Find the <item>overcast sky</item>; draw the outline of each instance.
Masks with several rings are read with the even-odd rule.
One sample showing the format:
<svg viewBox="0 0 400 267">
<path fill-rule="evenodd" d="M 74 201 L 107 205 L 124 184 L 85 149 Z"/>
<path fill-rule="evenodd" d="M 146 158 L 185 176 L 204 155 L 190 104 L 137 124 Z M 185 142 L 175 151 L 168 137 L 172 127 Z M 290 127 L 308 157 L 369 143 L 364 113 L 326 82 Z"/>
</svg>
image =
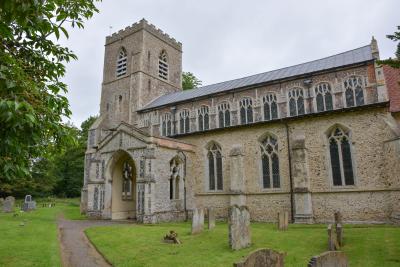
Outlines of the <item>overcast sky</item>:
<svg viewBox="0 0 400 267">
<path fill-rule="evenodd" d="M 67 65 L 67 74 L 64 80 L 69 86 L 68 96 L 73 114 L 71 120 L 77 126 L 89 116 L 98 114 L 101 90 L 105 37 L 110 34 L 144 18 L 183 44 L 183 70 L 193 72 L 205 85 L 250 75 L 296 64 L 328 56 L 369 44 L 373 35 L 378 41 L 381 58 L 393 57 L 396 44 L 385 37 L 395 31 L 399 21 L 400 0 L 282 0 L 278 1 L 266 0 L 157 0 L 104 0 L 98 6 L 100 12 L 87 22 L 84 30 L 70 29 L 70 38 L 61 42 L 72 49 L 80 59 Z"/>
</svg>

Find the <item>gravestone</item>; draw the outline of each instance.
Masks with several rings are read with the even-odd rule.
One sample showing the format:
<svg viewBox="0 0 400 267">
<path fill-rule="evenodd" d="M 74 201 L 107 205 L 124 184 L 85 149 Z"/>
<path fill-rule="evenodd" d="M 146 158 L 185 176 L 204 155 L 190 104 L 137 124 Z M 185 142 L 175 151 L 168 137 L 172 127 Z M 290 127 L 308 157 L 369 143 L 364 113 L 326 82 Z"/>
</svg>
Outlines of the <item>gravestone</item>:
<svg viewBox="0 0 400 267">
<path fill-rule="evenodd" d="M 341 224 L 339 222 L 336 226 L 336 239 L 340 247 L 344 246 L 343 245 L 343 229 Z"/>
<path fill-rule="evenodd" d="M 215 214 L 213 209 L 212 208 L 208 208 L 208 229 L 210 230 L 214 228 L 215 226 Z"/>
<path fill-rule="evenodd" d="M 288 212 L 286 211 L 282 212 L 278 212 L 278 230 L 283 230 L 283 231 L 288 229 Z"/>
<path fill-rule="evenodd" d="M 229 216 L 228 220 L 229 228 L 229 243 L 232 250 L 238 250 L 244 248 L 249 247 L 251 243 L 250 220 L 250 214 L 246 206 L 240 206 L 234 205 L 229 208 Z"/>
<path fill-rule="evenodd" d="M 342 215 L 340 211 L 336 211 L 334 214 L 335 228 L 337 225 L 338 224 L 342 224 Z"/>
<path fill-rule="evenodd" d="M 35 210 L 36 208 L 36 202 L 32 200 L 32 196 L 30 195 L 26 195 L 25 198 L 25 200 L 23 204 L 21 209 L 24 211 L 28 211 Z"/>
<path fill-rule="evenodd" d="M 235 263 L 232 265 L 235 267 L 283 267 L 284 265 L 284 261 L 285 253 L 281 253 L 270 249 L 266 249 L 264 248 L 265 249 L 260 249 L 253 252 L 241 262 Z"/>
<path fill-rule="evenodd" d="M 14 211 L 15 199 L 14 197 L 10 196 L 6 197 L 6 198 L 3 203 L 3 212 L 9 213 L 7 212 L 12 212 Z"/>
<path fill-rule="evenodd" d="M 329 224 L 327 229 L 328 237 L 328 250 L 330 251 L 334 251 L 340 248 L 336 238 L 336 236 L 332 231 L 332 224 Z"/>
<path fill-rule="evenodd" d="M 204 227 L 204 211 L 201 207 L 200 209 L 196 208 L 195 208 L 193 212 L 192 223 L 192 229 L 191 233 L 193 234 L 197 234 L 202 232 Z"/>
<path fill-rule="evenodd" d="M 346 255 L 341 251 L 329 251 L 321 254 L 317 256 L 312 257 L 308 265 L 308 267 L 348 267 L 348 260 Z"/>
</svg>

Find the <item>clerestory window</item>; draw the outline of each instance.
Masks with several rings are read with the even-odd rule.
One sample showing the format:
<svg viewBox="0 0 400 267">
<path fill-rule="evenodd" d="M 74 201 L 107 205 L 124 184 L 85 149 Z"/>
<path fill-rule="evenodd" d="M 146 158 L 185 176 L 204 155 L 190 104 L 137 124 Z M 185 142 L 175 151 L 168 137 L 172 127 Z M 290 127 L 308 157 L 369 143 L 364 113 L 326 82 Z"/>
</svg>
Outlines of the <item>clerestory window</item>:
<svg viewBox="0 0 400 267">
<path fill-rule="evenodd" d="M 363 83 L 362 78 L 359 76 L 351 76 L 351 77 L 344 81 L 345 92 L 346 106 L 349 107 L 364 105 L 364 100 Z"/>
<path fill-rule="evenodd" d="M 172 117 L 170 113 L 164 113 L 161 119 L 161 132 L 162 136 L 170 136 L 174 133 L 173 132 L 172 126 L 173 128 L 172 121 Z"/>
<path fill-rule="evenodd" d="M 199 131 L 208 130 L 209 128 L 209 107 L 204 105 L 198 109 L 198 129 Z"/>
<path fill-rule="evenodd" d="M 186 110 L 182 110 L 179 114 L 179 126 L 180 132 L 181 134 L 185 133 L 189 133 L 190 131 L 190 127 L 189 110 L 185 109 Z"/>
<path fill-rule="evenodd" d="M 264 120 L 270 120 L 278 118 L 278 110 L 277 99 L 276 94 L 272 93 L 269 93 L 262 98 L 263 102 L 264 116 Z"/>
<path fill-rule="evenodd" d="M 289 106 L 289 112 L 290 116 L 294 116 L 301 115 L 305 114 L 304 94 L 304 92 L 302 88 L 293 88 L 288 92 Z"/>
<path fill-rule="evenodd" d="M 244 98 L 239 102 L 240 112 L 240 120 L 241 124 L 245 124 L 252 123 L 253 121 L 253 103 L 251 98 Z"/>
<path fill-rule="evenodd" d="M 219 126 L 220 128 L 227 127 L 231 125 L 230 120 L 230 107 L 229 102 L 224 102 L 218 105 L 218 114 Z"/>
<path fill-rule="evenodd" d="M 332 110 L 333 108 L 333 100 L 332 91 L 329 83 L 324 82 L 316 85 L 314 89 L 315 91 L 315 96 L 316 106 L 317 112 L 327 111 L 328 110 Z"/>
</svg>

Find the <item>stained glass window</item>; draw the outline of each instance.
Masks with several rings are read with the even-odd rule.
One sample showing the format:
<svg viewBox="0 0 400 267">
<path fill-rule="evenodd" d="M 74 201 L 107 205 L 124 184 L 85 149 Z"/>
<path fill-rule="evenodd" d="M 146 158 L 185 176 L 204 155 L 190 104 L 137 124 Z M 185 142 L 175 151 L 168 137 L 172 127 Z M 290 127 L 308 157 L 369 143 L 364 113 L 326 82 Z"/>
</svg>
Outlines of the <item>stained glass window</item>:
<svg viewBox="0 0 400 267">
<path fill-rule="evenodd" d="M 280 178 L 279 163 L 278 148 L 278 144 L 277 139 L 269 135 L 264 138 L 264 139 L 261 143 L 261 150 L 262 178 L 263 178 L 262 182 L 263 188 L 280 188 Z"/>
</svg>

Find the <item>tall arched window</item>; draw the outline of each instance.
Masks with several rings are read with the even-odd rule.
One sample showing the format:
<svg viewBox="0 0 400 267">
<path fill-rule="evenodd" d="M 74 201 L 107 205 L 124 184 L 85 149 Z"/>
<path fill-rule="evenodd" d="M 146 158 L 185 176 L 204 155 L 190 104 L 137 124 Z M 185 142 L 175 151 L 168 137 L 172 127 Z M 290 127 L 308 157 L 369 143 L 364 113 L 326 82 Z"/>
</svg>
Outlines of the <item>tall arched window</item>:
<svg viewBox="0 0 400 267">
<path fill-rule="evenodd" d="M 162 131 L 162 135 L 165 136 L 171 136 L 173 134 L 172 125 L 172 117 L 170 113 L 164 113 L 161 120 L 162 121 L 161 125 Z"/>
<path fill-rule="evenodd" d="M 122 187 L 122 198 L 123 200 L 127 200 L 132 199 L 132 166 L 128 163 L 130 162 L 125 161 L 123 164 L 122 176 L 123 180 Z"/>
<path fill-rule="evenodd" d="M 314 89 L 315 91 L 315 99 L 316 103 L 317 111 L 320 112 L 333 109 L 333 100 L 332 91 L 329 83 L 324 82 L 316 85 Z"/>
<path fill-rule="evenodd" d="M 261 145 L 261 152 L 262 174 L 262 182 L 263 188 L 280 188 L 279 160 L 278 151 L 278 144 L 277 139 L 269 135 L 262 140 Z"/>
<path fill-rule="evenodd" d="M 198 129 L 199 131 L 208 130 L 209 128 L 209 107 L 204 105 L 199 108 L 201 109 L 198 109 Z"/>
<path fill-rule="evenodd" d="M 189 110 L 185 109 L 179 113 L 179 118 L 180 132 L 181 134 L 185 133 L 189 133 L 190 131 L 190 125 L 189 114 Z"/>
<path fill-rule="evenodd" d="M 239 102 L 240 112 L 240 120 L 241 124 L 245 124 L 252 123 L 253 121 L 253 114 L 252 99 L 250 98 L 244 98 Z"/>
<path fill-rule="evenodd" d="M 119 77 L 125 75 L 127 70 L 127 54 L 125 49 L 123 48 L 121 48 L 118 54 L 116 72 L 116 76 Z"/>
<path fill-rule="evenodd" d="M 216 144 L 214 143 L 209 146 L 207 154 L 208 163 L 209 185 L 209 190 L 222 190 L 223 188 L 223 182 L 222 163 L 222 159 L 221 148 Z"/>
<path fill-rule="evenodd" d="M 162 51 L 159 56 L 159 77 L 165 80 L 168 80 L 168 59 L 167 54 L 165 50 L 162 50 Z"/>
<path fill-rule="evenodd" d="M 362 78 L 358 76 L 352 76 L 345 80 L 344 82 L 345 92 L 346 106 L 349 107 L 355 106 L 359 106 L 364 104 L 364 100 L 363 83 Z"/>
<path fill-rule="evenodd" d="M 349 134 L 349 132 L 345 130 L 340 127 L 336 127 L 328 134 L 329 147 L 331 166 L 332 173 L 333 185 L 337 186 L 348 185 L 354 185 L 354 177 L 352 160 L 351 149 L 351 144 Z"/>
<path fill-rule="evenodd" d="M 218 105 L 218 111 L 219 127 L 221 128 L 230 126 L 230 107 L 229 102 L 224 102 Z"/>
<path fill-rule="evenodd" d="M 278 118 L 278 112 L 277 99 L 276 94 L 272 93 L 270 93 L 261 98 L 263 99 L 264 119 L 265 120 L 269 120 Z"/>
<path fill-rule="evenodd" d="M 302 88 L 293 88 L 295 89 L 291 89 L 288 93 L 289 103 L 289 110 L 290 116 L 294 116 L 301 115 L 305 114 L 304 97 L 304 92 Z"/>
</svg>

